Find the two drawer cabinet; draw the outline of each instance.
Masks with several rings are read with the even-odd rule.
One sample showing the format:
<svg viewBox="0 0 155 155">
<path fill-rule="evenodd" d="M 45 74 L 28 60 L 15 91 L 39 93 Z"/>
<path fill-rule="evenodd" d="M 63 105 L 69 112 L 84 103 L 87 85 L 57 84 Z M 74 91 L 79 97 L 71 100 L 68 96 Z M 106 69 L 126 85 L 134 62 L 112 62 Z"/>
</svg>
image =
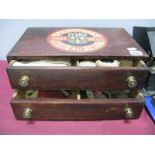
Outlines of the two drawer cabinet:
<svg viewBox="0 0 155 155">
<path fill-rule="evenodd" d="M 13 96 L 10 102 L 17 119 L 30 120 L 87 120 L 122 119 L 129 119 L 138 118 L 143 108 L 144 102 L 143 95 L 141 91 L 145 84 L 149 73 L 147 66 L 144 64 L 148 57 L 144 51 L 132 38 L 124 29 L 120 28 L 28 28 L 23 35 L 12 49 L 7 55 L 8 65 L 7 71 L 11 86 L 14 90 Z"/>
</svg>

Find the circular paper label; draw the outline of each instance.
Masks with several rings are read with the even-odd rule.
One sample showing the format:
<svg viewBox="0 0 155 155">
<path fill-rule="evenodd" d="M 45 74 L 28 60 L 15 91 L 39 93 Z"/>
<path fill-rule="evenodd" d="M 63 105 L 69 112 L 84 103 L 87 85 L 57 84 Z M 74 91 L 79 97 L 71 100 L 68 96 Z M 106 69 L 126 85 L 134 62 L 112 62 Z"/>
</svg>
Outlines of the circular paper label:
<svg viewBox="0 0 155 155">
<path fill-rule="evenodd" d="M 48 35 L 47 39 L 49 44 L 53 47 L 63 51 L 74 52 L 83 52 L 81 53 L 87 52 L 91 52 L 96 51 L 103 48 L 107 45 L 108 42 L 106 37 L 104 35 L 94 31 L 91 30 L 74 28 L 72 29 L 65 29 L 58 31 L 51 33 L 53 34 Z"/>
</svg>

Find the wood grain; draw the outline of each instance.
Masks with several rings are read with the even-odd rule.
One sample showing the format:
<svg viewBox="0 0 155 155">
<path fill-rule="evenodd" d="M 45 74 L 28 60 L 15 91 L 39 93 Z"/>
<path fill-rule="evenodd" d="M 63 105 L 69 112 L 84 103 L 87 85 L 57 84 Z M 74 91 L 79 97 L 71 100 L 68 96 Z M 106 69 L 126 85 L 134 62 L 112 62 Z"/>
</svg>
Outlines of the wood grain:
<svg viewBox="0 0 155 155">
<path fill-rule="evenodd" d="M 12 88 L 21 89 L 29 89 L 29 88 L 46 90 L 55 89 L 55 90 L 62 89 L 92 89 L 113 90 L 121 90 L 128 89 L 127 78 L 130 76 L 134 76 L 137 81 L 137 86 L 133 89 L 142 88 L 144 86 L 146 78 L 148 74 L 149 73 L 147 68 L 139 67 L 122 67 L 117 68 L 99 67 L 93 68 L 95 67 L 31 67 L 33 66 L 27 67 L 11 66 L 7 69 Z M 30 81 L 28 86 L 23 88 L 19 86 L 18 81 L 21 77 L 22 75 L 26 75 L 30 77 Z"/>
<path fill-rule="evenodd" d="M 135 60 L 133 59 L 139 60 L 143 60 L 148 58 L 148 56 L 145 52 L 136 42 L 123 28 L 88 28 L 90 27 L 84 28 L 103 34 L 108 40 L 108 45 L 104 48 L 94 52 L 68 52 L 59 50 L 49 45 L 47 41 L 47 36 L 52 33 L 59 30 L 66 29 L 68 29 L 65 27 L 61 27 L 63 28 L 28 28 L 23 35 L 16 44 L 11 50 L 7 56 L 9 62 L 10 60 L 25 59 L 30 59 L 32 60 L 37 59 L 41 59 L 57 57 L 69 57 L 76 58 L 76 59 L 81 57 L 86 58 L 92 58 L 90 57 L 102 59 L 104 58 L 111 59 L 128 59 Z M 144 54 L 140 56 L 135 56 L 131 55 L 127 49 L 127 48 L 132 47 L 137 48 L 137 50 L 139 50 Z"/>
<path fill-rule="evenodd" d="M 32 110 L 32 116 L 29 120 L 89 120 L 120 119 L 126 119 L 125 116 L 125 108 L 127 107 L 132 108 L 134 112 L 134 117 L 132 118 L 138 118 L 140 115 L 143 108 L 144 100 L 132 99 L 107 99 L 103 100 L 97 99 L 84 99 L 80 100 L 70 99 L 58 99 L 42 98 L 39 98 L 35 99 L 12 99 L 11 104 L 14 112 L 17 119 L 24 119 L 23 116 L 22 117 L 25 108 L 31 108 Z"/>
</svg>

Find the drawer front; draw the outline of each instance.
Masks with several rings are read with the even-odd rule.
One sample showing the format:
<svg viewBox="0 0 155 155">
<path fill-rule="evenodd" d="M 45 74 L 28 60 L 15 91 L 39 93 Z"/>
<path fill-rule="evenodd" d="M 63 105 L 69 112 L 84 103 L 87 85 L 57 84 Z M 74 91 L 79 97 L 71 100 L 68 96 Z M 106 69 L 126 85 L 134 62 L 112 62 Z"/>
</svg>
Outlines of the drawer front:
<svg viewBox="0 0 155 155">
<path fill-rule="evenodd" d="M 143 88 L 145 81 L 146 78 L 148 74 L 149 73 L 147 68 L 139 67 L 124 67 L 114 68 L 103 67 L 105 68 L 100 67 L 96 68 L 92 67 L 19 67 L 11 66 L 7 69 L 11 85 L 15 89 L 38 89 L 42 90 L 59 89 L 93 89 L 112 90 L 116 89 L 120 90 L 131 89 L 139 89 Z M 133 81 L 132 80 L 136 80 L 136 85 L 134 85 Z M 131 78 L 131 82 L 130 80 L 127 80 Z"/>
<path fill-rule="evenodd" d="M 70 99 L 56 99 L 42 98 L 38 98 L 36 99 L 12 99 L 11 104 L 14 112 L 17 119 L 28 120 L 95 120 L 116 119 L 134 119 L 139 117 L 144 105 L 144 100 L 134 99 L 107 99 L 103 100 L 99 99 L 84 99 L 80 100 Z"/>
</svg>

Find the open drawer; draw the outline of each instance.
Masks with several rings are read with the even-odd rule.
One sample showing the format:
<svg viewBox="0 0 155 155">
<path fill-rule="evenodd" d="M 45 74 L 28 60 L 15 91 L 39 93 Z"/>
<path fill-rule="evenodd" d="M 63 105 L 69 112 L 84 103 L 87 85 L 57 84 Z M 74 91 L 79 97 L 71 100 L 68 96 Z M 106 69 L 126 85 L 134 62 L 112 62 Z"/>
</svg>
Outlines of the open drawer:
<svg viewBox="0 0 155 155">
<path fill-rule="evenodd" d="M 120 98 L 116 98 L 116 95 L 113 95 L 109 98 L 104 98 L 100 99 L 94 98 L 92 99 L 84 97 L 84 95 L 83 94 L 81 98 L 81 92 L 76 94 L 72 95 L 72 97 L 66 98 L 59 92 L 53 91 L 43 91 L 41 92 L 35 91 L 34 95 L 30 94 L 27 95 L 27 92 L 25 91 L 20 92 L 16 91 L 13 96 L 11 103 L 14 112 L 17 119 L 28 120 L 91 120 L 114 119 L 134 119 L 139 117 L 143 108 L 144 102 L 143 96 L 141 92 L 137 91 L 131 92 L 127 92 L 128 98 L 121 94 Z"/>
<path fill-rule="evenodd" d="M 41 90 L 70 89 L 74 90 L 79 89 L 94 89 L 115 90 L 136 89 L 140 89 L 144 87 L 145 81 L 149 72 L 148 69 L 143 61 L 135 61 L 123 60 L 119 62 L 120 66 L 116 67 L 112 66 L 83 66 L 75 65 L 75 62 L 68 66 L 63 66 L 37 65 L 34 66 L 30 65 L 13 65 L 18 61 L 11 61 L 9 65 L 7 70 L 9 78 L 12 88 L 17 89 L 36 89 Z"/>
</svg>

